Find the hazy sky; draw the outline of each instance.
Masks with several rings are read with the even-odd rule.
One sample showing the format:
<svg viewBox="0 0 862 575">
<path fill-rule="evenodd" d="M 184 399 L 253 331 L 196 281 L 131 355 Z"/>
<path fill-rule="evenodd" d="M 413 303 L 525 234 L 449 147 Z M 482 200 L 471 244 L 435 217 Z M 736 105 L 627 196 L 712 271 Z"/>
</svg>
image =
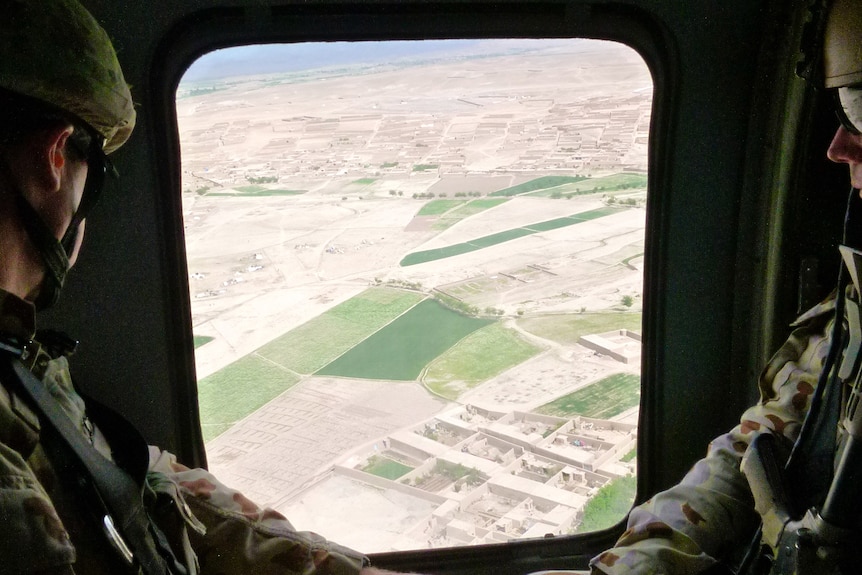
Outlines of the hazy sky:
<svg viewBox="0 0 862 575">
<path fill-rule="evenodd" d="M 203 56 L 190 66 L 183 78 L 183 82 L 196 82 L 236 76 L 297 71 L 346 64 L 391 62 L 410 58 L 464 54 L 497 53 L 514 50 L 520 51 L 554 45 L 590 42 L 583 40 L 427 40 L 423 41 L 355 42 L 339 42 L 256 45 L 218 50 Z"/>
</svg>

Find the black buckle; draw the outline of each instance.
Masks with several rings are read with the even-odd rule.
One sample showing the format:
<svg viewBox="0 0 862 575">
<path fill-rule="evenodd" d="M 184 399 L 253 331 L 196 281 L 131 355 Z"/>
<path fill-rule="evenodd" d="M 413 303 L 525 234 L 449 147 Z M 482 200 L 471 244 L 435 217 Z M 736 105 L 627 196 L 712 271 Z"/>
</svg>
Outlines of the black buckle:
<svg viewBox="0 0 862 575">
<path fill-rule="evenodd" d="M 65 333 L 61 331 L 46 329 L 37 331 L 35 340 L 41 345 L 43 350 L 49 354 L 52 358 L 57 358 L 61 356 L 69 357 L 77 351 L 79 341 L 74 339 Z"/>
</svg>

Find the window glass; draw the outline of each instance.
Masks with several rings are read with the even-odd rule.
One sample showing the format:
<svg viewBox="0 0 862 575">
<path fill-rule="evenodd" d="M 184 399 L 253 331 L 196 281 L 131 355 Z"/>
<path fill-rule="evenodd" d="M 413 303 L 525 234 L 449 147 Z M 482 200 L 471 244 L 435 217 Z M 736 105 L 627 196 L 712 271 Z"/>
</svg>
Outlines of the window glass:
<svg viewBox="0 0 862 575">
<path fill-rule="evenodd" d="M 368 552 L 486 543 L 599 529 L 621 520 L 634 498 L 647 159 L 652 83 L 646 64 L 632 49 L 615 43 L 583 40 L 468 40 L 248 46 L 207 54 L 190 67 L 178 88 L 176 104 L 182 151 L 182 191 L 202 425 L 211 469 L 227 484 L 288 517 L 298 527 Z"/>
</svg>

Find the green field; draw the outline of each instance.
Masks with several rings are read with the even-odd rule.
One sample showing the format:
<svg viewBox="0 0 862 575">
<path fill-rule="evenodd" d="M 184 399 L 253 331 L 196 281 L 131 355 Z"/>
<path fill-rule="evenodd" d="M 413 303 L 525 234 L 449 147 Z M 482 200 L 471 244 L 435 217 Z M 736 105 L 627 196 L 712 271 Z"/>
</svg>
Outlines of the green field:
<svg viewBox="0 0 862 575">
<path fill-rule="evenodd" d="M 572 177 L 570 176 L 546 176 L 534 179 L 515 186 L 496 191 L 490 194 L 492 196 L 514 196 L 551 188 L 566 184 L 578 182 L 587 178 L 579 176 Z"/>
<path fill-rule="evenodd" d="M 215 339 L 210 336 L 197 336 L 196 334 L 193 338 L 194 344 L 194 348 L 196 349 Z"/>
<path fill-rule="evenodd" d="M 561 417 L 569 417 L 577 415 L 600 419 L 609 419 L 639 404 L 640 396 L 640 377 L 634 374 L 618 373 L 605 378 L 542 406 L 535 410 L 536 413 Z"/>
<path fill-rule="evenodd" d="M 534 231 L 526 227 L 516 228 L 477 238 L 472 240 L 465 245 L 475 246 L 475 249 L 481 249 L 523 237 L 535 233 Z"/>
<path fill-rule="evenodd" d="M 586 313 L 550 315 L 519 319 L 518 324 L 521 328 L 537 336 L 566 345 L 576 344 L 581 336 L 621 329 L 627 329 L 641 333 L 641 312 L 607 312 L 605 313 Z"/>
<path fill-rule="evenodd" d="M 417 214 L 417 216 L 422 216 L 439 215 L 444 213 L 459 205 L 464 204 L 467 200 L 445 200 L 440 199 L 436 200 L 433 200 L 424 205 Z"/>
<path fill-rule="evenodd" d="M 257 350 L 198 382 L 201 418 L 205 441 L 212 439 L 299 381 L 300 375 L 313 373 L 406 311 L 423 299 L 423 295 L 402 290 L 380 287 L 369 289 L 263 346 Z"/>
<path fill-rule="evenodd" d="M 252 194 L 267 190 L 264 186 L 254 184 L 254 185 L 239 186 L 234 189 L 244 193 Z"/>
<path fill-rule="evenodd" d="M 625 476 L 614 480 L 599 489 L 595 496 L 589 499 L 584 508 L 582 521 L 573 533 L 586 533 L 601 530 L 613 526 L 624 518 L 633 505 L 636 493 L 637 483 L 636 476 Z"/>
<path fill-rule="evenodd" d="M 447 247 L 410 253 L 399 262 L 400 267 L 405 267 L 455 256 L 465 253 L 468 253 L 480 249 L 480 247 L 465 243 L 462 243 Z"/>
<path fill-rule="evenodd" d="M 506 202 L 509 198 L 496 198 L 492 199 L 483 199 L 473 200 L 451 211 L 444 214 L 434 222 L 433 229 L 439 231 L 445 230 L 466 218 Z"/>
<path fill-rule="evenodd" d="M 523 339 L 517 332 L 507 329 L 499 322 L 495 322 L 472 333 L 440 356 L 429 365 L 423 379 L 426 386 L 438 395 L 454 400 L 462 393 L 516 365 L 522 363 L 542 350 Z"/>
<path fill-rule="evenodd" d="M 204 440 L 208 441 L 225 431 L 238 421 L 264 405 L 298 382 L 299 376 L 255 354 L 250 354 L 198 382 L 198 397 Z"/>
<path fill-rule="evenodd" d="M 301 374 L 314 373 L 403 313 L 426 297 L 420 293 L 382 287 L 371 288 L 333 308 L 258 349 L 260 355 Z"/>
<path fill-rule="evenodd" d="M 550 197 L 554 195 L 568 196 L 572 195 L 576 196 L 597 193 L 620 192 L 618 191 L 645 189 L 647 185 L 647 174 L 631 173 L 620 173 L 597 178 L 588 178 L 575 182 L 565 183 L 556 187 L 537 190 L 528 194 L 532 197 Z"/>
<path fill-rule="evenodd" d="M 370 474 L 392 480 L 397 479 L 412 470 L 413 468 L 396 461 L 387 458 L 382 456 L 373 455 L 369 460 L 367 465 L 360 470 Z"/>
<path fill-rule="evenodd" d="M 547 231 L 580 223 L 613 214 L 622 208 L 610 207 L 604 207 L 576 214 L 563 218 L 534 223 L 527 226 L 516 228 L 477 238 L 470 241 L 434 249 L 415 252 L 406 255 L 399 264 L 402 267 L 439 260 L 474 251 L 544 231 Z"/>
<path fill-rule="evenodd" d="M 369 178 L 361 178 L 351 182 L 352 184 L 363 185 L 369 185 L 375 182 L 376 180 L 377 179 Z"/>
<path fill-rule="evenodd" d="M 421 302 L 404 314 L 351 349 L 317 372 L 318 375 L 326 375 L 370 379 L 398 380 L 403 381 L 416 380 L 426 365 L 467 335 L 488 324 L 491 320 L 468 317 L 453 311 L 431 298 Z"/>
<path fill-rule="evenodd" d="M 499 205 L 508 201 L 508 198 L 495 198 L 493 199 L 479 199 L 473 200 L 453 212 L 453 215 L 457 215 L 461 218 L 467 217 Z"/>
<path fill-rule="evenodd" d="M 603 207 L 573 215 L 568 217 L 559 218 L 529 225 L 527 228 L 536 232 L 548 231 L 603 217 L 618 212 L 620 208 L 612 207 Z"/>
</svg>

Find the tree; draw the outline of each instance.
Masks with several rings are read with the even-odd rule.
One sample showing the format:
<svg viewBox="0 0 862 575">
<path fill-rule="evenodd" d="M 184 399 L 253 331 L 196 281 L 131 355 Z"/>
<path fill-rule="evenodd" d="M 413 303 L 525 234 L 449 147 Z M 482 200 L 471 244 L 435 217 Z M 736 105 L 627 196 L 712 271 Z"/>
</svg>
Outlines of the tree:
<svg viewBox="0 0 862 575">
<path fill-rule="evenodd" d="M 628 295 L 624 295 L 621 300 L 622 305 L 626 307 L 630 307 L 633 305 L 634 301 L 632 296 Z"/>
<path fill-rule="evenodd" d="M 590 499 L 584 508 L 582 522 L 573 532 L 582 533 L 603 529 L 611 526 L 623 518 L 630 509 L 635 497 L 637 482 L 634 476 L 625 476 L 616 479 L 599 489 L 598 493 Z"/>
</svg>

